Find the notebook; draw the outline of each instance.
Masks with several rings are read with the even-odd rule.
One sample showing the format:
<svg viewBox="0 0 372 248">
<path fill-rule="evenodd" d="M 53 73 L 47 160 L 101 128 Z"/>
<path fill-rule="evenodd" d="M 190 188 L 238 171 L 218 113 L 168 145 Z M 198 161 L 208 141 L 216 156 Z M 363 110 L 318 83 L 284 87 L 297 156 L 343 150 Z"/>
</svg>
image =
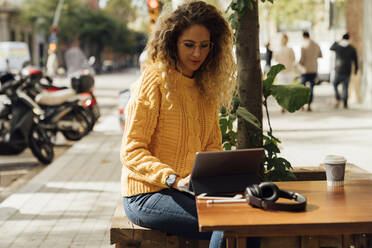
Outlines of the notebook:
<svg viewBox="0 0 372 248">
<path fill-rule="evenodd" d="M 217 196 L 221 195 L 225 195 L 229 193 L 235 193 L 244 192 L 245 188 L 253 184 L 259 184 L 261 181 L 259 175 L 260 168 L 262 163 L 264 152 L 264 148 L 255 148 L 251 149 L 244 149 L 228 151 L 197 152 L 194 163 L 191 175 L 190 191 L 197 195 L 204 193 L 208 195 L 213 195 Z"/>
</svg>

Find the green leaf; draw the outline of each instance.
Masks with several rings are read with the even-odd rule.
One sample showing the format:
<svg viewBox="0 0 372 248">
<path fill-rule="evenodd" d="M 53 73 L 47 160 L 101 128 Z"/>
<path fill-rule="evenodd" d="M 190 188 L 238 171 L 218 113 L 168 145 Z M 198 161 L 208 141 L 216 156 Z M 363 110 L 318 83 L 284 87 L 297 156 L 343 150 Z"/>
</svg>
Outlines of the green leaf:
<svg viewBox="0 0 372 248">
<path fill-rule="evenodd" d="M 233 123 L 235 121 L 237 117 L 236 114 L 230 114 L 229 117 L 229 121 L 230 119 Z"/>
<path fill-rule="evenodd" d="M 232 130 L 233 128 L 233 121 L 230 119 L 228 119 L 227 125 L 229 130 Z"/>
<path fill-rule="evenodd" d="M 276 100 L 280 106 L 281 106 L 289 112 L 294 112 L 300 109 L 304 104 L 308 103 L 310 94 L 310 90 L 308 87 L 301 85 L 272 85 L 271 88 L 271 94 Z"/>
<path fill-rule="evenodd" d="M 261 129 L 261 124 L 259 120 L 252 114 L 246 109 L 243 107 L 239 106 L 237 110 L 237 115 L 244 119 L 246 121 L 250 123 L 258 129 Z"/>
<path fill-rule="evenodd" d="M 277 65 L 272 66 L 269 71 L 265 80 L 263 80 L 263 94 L 266 99 L 271 93 L 271 87 L 272 86 L 275 79 L 275 78 L 279 72 L 285 69 L 285 66 L 281 64 L 277 64 Z"/>
<path fill-rule="evenodd" d="M 230 131 L 229 134 L 230 138 L 235 141 L 236 144 L 237 136 L 237 132 L 233 131 Z"/>
<path fill-rule="evenodd" d="M 228 131 L 227 130 L 228 123 L 227 119 L 223 118 L 220 118 L 219 122 L 220 124 L 221 133 L 224 134 Z"/>
<path fill-rule="evenodd" d="M 253 10 L 253 5 L 251 1 L 252 0 L 249 0 L 247 1 L 248 7 L 250 10 Z"/>
<path fill-rule="evenodd" d="M 278 147 L 275 143 L 271 142 L 267 142 L 262 146 L 266 149 L 265 150 L 272 152 L 270 153 L 280 153 L 280 151 Z"/>
<path fill-rule="evenodd" d="M 223 149 L 226 150 L 231 150 L 232 146 L 230 143 L 226 142 L 223 144 Z"/>
</svg>

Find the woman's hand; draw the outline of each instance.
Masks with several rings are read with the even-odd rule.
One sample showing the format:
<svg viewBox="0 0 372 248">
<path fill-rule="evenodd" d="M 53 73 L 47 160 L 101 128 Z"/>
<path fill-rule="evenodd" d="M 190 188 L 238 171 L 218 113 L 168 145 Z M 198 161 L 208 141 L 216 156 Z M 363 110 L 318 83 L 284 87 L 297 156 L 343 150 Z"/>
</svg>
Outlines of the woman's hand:
<svg viewBox="0 0 372 248">
<path fill-rule="evenodd" d="M 174 188 L 180 191 L 185 191 L 189 189 L 190 180 L 190 176 L 192 175 L 188 175 L 187 177 L 183 178 L 177 177 L 177 178 L 174 184 Z"/>
</svg>

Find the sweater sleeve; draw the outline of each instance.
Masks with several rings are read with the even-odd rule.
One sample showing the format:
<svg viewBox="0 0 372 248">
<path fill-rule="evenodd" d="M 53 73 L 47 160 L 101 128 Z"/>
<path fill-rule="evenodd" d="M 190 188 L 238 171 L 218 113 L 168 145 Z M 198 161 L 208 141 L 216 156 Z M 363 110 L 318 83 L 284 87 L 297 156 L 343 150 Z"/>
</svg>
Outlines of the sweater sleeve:
<svg viewBox="0 0 372 248">
<path fill-rule="evenodd" d="M 144 72 L 142 79 L 138 83 L 133 90 L 131 98 L 126 109 L 126 121 L 122 141 L 120 156 L 121 163 L 134 173 L 137 178 L 157 186 L 164 187 L 166 179 L 170 174 L 177 174 L 169 165 L 163 163 L 149 151 L 149 145 L 158 121 L 161 97 L 160 88 L 160 79 L 159 74 L 152 68 L 147 68 Z"/>
<path fill-rule="evenodd" d="M 206 151 L 218 151 L 222 150 L 222 136 L 219 123 L 219 118 L 218 111 L 215 112 L 217 112 L 214 116 L 214 120 L 212 130 L 209 136 L 207 145 L 206 146 Z"/>
</svg>

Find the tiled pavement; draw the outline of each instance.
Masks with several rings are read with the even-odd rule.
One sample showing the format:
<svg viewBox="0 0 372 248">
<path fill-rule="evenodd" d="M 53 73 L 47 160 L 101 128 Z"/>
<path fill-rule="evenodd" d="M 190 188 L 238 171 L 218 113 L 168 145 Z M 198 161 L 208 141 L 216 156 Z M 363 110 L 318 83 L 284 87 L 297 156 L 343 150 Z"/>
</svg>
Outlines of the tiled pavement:
<svg viewBox="0 0 372 248">
<path fill-rule="evenodd" d="M 119 150 L 121 135 L 119 129 L 108 128 L 111 124 L 113 118 L 107 118 L 88 136 L 73 145 L 65 154 L 57 159 L 20 189 L 0 204 L 0 248 L 13 247 L 20 247 L 109 247 L 109 232 L 110 222 L 120 195 L 120 173 Z"/>
</svg>

